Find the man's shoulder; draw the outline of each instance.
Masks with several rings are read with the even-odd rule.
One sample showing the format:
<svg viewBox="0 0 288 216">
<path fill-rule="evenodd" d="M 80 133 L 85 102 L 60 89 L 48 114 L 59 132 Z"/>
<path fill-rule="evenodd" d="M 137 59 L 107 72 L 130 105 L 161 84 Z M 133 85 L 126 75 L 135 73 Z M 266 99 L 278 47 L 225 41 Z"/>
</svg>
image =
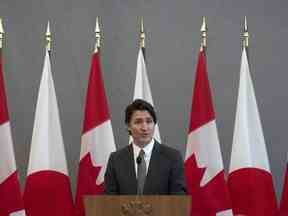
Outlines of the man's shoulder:
<svg viewBox="0 0 288 216">
<path fill-rule="evenodd" d="M 166 157 L 170 159 L 173 159 L 181 157 L 181 153 L 176 149 L 164 144 L 155 143 L 157 147 L 158 148 L 160 153 Z"/>
<path fill-rule="evenodd" d="M 118 158 L 118 157 L 127 156 L 127 153 L 131 152 L 130 151 L 131 145 L 126 145 L 128 146 L 125 146 L 117 150 L 111 154 L 112 156 Z"/>
</svg>

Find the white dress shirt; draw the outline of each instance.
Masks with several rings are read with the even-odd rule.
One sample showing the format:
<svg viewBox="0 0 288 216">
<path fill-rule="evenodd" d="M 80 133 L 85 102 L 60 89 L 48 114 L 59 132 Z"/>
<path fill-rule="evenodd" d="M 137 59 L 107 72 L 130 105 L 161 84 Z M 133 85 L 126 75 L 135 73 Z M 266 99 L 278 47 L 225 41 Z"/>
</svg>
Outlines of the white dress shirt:
<svg viewBox="0 0 288 216">
<path fill-rule="evenodd" d="M 155 142 L 153 138 L 143 149 L 143 150 L 145 153 L 144 159 L 146 164 L 146 174 L 147 174 L 151 157 L 152 152 L 154 145 Z M 137 158 L 141 150 L 141 148 L 135 144 L 133 142 L 132 144 L 133 148 L 134 159 L 134 163 L 136 178 L 137 176 Z"/>
</svg>

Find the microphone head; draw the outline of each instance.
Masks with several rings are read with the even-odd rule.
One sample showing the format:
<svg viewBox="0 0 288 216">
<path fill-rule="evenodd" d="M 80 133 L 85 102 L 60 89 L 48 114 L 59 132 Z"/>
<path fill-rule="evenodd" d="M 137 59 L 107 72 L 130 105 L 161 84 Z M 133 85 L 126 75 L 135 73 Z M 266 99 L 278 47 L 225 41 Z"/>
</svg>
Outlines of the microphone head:
<svg viewBox="0 0 288 216">
<path fill-rule="evenodd" d="M 139 164 L 142 162 L 142 159 L 139 155 L 136 159 L 136 163 Z"/>
</svg>

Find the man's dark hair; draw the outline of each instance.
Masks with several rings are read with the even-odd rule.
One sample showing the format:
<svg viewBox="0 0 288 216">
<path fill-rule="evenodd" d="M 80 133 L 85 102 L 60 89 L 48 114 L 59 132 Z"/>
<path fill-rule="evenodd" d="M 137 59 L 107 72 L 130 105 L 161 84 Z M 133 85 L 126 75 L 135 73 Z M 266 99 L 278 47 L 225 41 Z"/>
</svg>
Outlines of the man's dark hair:
<svg viewBox="0 0 288 216">
<path fill-rule="evenodd" d="M 155 124 L 157 123 L 157 119 L 155 111 L 152 105 L 149 103 L 141 99 L 137 99 L 134 101 L 126 107 L 125 114 L 125 123 L 128 125 L 134 112 L 137 111 L 147 111 L 152 117 Z"/>
</svg>

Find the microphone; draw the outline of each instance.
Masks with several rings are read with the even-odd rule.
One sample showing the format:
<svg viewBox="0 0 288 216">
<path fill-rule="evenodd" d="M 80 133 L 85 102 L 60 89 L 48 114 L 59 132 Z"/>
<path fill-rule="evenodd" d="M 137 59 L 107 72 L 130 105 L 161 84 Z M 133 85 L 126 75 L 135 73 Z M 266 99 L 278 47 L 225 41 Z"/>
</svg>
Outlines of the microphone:
<svg viewBox="0 0 288 216">
<path fill-rule="evenodd" d="M 136 163 L 139 165 L 140 163 L 141 165 L 142 159 L 139 155 L 136 159 Z"/>
</svg>

